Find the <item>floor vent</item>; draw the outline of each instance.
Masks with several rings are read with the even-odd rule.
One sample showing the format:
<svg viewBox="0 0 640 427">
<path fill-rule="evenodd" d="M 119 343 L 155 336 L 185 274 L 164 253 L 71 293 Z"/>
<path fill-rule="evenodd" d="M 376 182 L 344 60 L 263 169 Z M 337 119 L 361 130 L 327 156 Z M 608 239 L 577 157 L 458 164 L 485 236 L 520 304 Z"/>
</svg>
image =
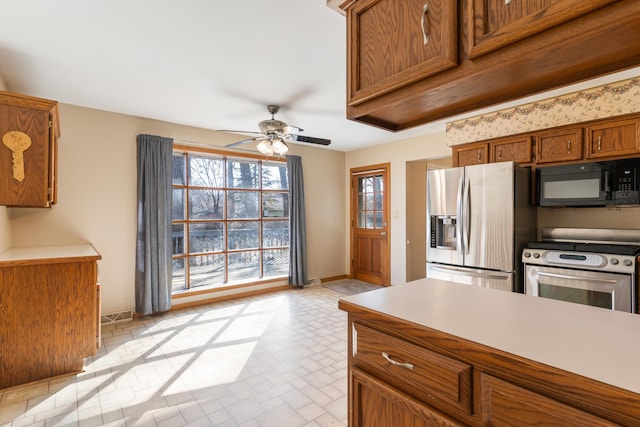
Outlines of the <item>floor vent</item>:
<svg viewBox="0 0 640 427">
<path fill-rule="evenodd" d="M 101 324 L 108 324 L 117 323 L 125 321 L 131 321 L 133 318 L 133 312 L 134 311 L 130 310 L 123 311 L 114 313 L 104 314 L 101 315 Z"/>
</svg>

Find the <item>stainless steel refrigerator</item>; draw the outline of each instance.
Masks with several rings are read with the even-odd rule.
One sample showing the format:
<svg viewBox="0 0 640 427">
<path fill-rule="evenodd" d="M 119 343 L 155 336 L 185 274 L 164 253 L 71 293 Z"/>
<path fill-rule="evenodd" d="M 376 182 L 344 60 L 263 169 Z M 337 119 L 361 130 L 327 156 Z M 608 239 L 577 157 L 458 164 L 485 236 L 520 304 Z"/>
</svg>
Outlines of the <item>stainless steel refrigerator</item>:
<svg viewBox="0 0 640 427">
<path fill-rule="evenodd" d="M 524 286 L 521 253 L 525 244 L 536 240 L 536 209 L 530 203 L 531 179 L 531 170 L 517 166 L 512 161 L 427 171 L 427 277 L 467 284 L 511 291 L 523 292 Z"/>
</svg>

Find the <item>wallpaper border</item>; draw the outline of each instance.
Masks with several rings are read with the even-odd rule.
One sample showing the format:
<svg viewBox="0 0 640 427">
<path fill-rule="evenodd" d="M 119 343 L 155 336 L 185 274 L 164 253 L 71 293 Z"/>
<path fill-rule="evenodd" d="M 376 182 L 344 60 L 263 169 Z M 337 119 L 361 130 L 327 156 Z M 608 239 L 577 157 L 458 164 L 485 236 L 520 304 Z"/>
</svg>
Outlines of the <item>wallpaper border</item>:
<svg viewBox="0 0 640 427">
<path fill-rule="evenodd" d="M 625 80 L 531 103 L 469 118 L 446 123 L 446 141 L 448 146 L 484 140 L 554 127 L 563 125 L 616 116 L 640 111 L 640 76 Z"/>
</svg>

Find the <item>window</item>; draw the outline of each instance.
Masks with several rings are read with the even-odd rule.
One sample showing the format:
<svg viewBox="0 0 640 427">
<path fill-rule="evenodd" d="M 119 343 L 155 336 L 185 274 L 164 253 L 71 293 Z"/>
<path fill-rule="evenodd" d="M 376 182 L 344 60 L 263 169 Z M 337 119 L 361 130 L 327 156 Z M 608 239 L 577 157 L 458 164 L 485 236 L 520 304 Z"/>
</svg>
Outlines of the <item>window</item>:
<svg viewBox="0 0 640 427">
<path fill-rule="evenodd" d="M 289 267 L 288 182 L 286 162 L 181 151 L 173 151 L 173 293 L 204 287 L 221 287 L 251 282 L 264 279 L 287 276 Z"/>
</svg>

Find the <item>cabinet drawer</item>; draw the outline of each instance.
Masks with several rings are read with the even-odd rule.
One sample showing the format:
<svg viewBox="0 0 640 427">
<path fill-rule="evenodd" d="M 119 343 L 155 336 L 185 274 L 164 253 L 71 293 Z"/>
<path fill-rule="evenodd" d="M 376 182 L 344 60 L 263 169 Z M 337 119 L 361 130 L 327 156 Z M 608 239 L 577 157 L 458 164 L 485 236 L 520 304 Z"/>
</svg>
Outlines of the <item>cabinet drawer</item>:
<svg viewBox="0 0 640 427">
<path fill-rule="evenodd" d="M 554 426 L 614 426 L 615 424 L 547 397 L 483 373 L 481 377 L 482 403 L 482 419 L 484 425 L 499 426 L 519 425 Z"/>
<path fill-rule="evenodd" d="M 356 340 L 353 359 L 353 366 L 368 372 L 392 386 L 421 400 L 436 408 L 448 407 L 456 409 L 466 414 L 471 414 L 471 366 L 408 342 L 359 324 L 354 323 Z"/>
<path fill-rule="evenodd" d="M 583 155 L 582 132 L 582 128 L 573 128 L 560 131 L 541 132 L 536 134 L 536 160 L 537 164 L 563 161 L 578 160 L 582 159 Z"/>
</svg>

